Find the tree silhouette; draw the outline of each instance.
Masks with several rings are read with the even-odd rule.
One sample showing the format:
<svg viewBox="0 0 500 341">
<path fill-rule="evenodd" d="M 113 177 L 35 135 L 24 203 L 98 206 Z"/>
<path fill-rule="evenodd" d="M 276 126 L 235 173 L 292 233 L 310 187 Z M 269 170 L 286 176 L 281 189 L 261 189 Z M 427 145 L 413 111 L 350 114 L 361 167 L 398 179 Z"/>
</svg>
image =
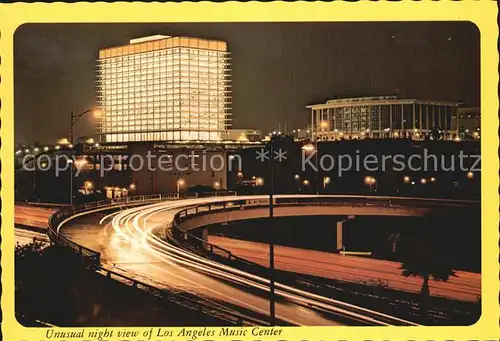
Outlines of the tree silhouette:
<svg viewBox="0 0 500 341">
<path fill-rule="evenodd" d="M 406 250 L 403 263 L 401 267 L 403 276 L 408 277 L 422 277 L 422 285 L 420 293 L 420 317 L 423 323 L 427 322 L 428 318 L 428 310 L 430 293 L 429 282 L 431 278 L 437 281 L 446 281 L 452 276 L 456 276 L 451 264 L 446 257 L 440 250 L 438 240 L 435 239 L 432 232 L 433 228 L 440 228 L 437 226 L 433 226 L 427 223 L 423 222 L 422 226 L 408 238 L 406 245 Z"/>
<path fill-rule="evenodd" d="M 387 239 L 388 241 L 391 245 L 391 252 L 394 253 L 399 249 L 397 247 L 401 236 L 400 235 L 400 234 L 396 229 L 389 234 L 388 235 Z"/>
</svg>

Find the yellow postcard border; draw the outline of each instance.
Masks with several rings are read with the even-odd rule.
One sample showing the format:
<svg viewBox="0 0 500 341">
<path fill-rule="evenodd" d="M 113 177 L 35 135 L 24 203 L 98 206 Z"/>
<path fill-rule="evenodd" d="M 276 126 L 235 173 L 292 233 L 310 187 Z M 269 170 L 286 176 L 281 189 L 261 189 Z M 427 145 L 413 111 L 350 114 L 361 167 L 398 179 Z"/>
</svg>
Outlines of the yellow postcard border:
<svg viewBox="0 0 500 341">
<path fill-rule="evenodd" d="M 500 311 L 499 304 L 499 257 L 498 209 L 499 205 L 498 150 L 498 57 L 497 44 L 498 34 L 497 17 L 498 9 L 495 1 L 482 0 L 444 1 L 358 2 L 311 3 L 301 2 L 290 3 L 280 2 L 268 3 L 254 2 L 240 3 L 236 2 L 216 3 L 207 2 L 193 3 L 75 3 L 32 3 L 0 4 L 0 55 L 1 143 L 0 155 L 2 163 L 1 181 L 2 215 L 2 291 L 1 304 L 3 318 L 2 331 L 5 340 L 46 340 L 45 328 L 27 328 L 20 325 L 14 317 L 14 273 L 13 269 L 14 223 L 14 183 L 13 167 L 14 136 L 13 52 L 13 36 L 16 29 L 24 23 L 186 22 L 331 21 L 471 21 L 480 29 L 481 62 L 482 159 L 487 161 L 482 164 L 482 315 L 479 321 L 471 326 L 447 327 L 284 327 L 280 337 L 264 337 L 250 336 L 237 339 L 262 340 L 487 340 L 498 340 Z M 148 331 L 149 327 L 129 328 L 129 330 Z M 209 339 L 224 340 L 235 339 L 230 337 L 212 337 Z M 65 331 L 76 330 L 73 328 L 59 328 Z M 168 340 L 183 340 L 180 336 Z M 116 336 L 108 340 L 122 340 Z"/>
</svg>

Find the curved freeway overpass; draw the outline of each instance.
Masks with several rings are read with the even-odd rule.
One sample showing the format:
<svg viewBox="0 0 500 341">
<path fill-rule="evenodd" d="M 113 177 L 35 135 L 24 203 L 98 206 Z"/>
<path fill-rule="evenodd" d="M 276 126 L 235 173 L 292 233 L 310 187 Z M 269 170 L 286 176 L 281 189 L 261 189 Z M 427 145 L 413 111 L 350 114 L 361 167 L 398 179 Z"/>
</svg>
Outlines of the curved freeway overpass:
<svg viewBox="0 0 500 341">
<path fill-rule="evenodd" d="M 228 196 L 168 201 L 111 212 L 100 209 L 78 214 L 64 221 L 58 228 L 59 233 L 76 243 L 100 253 L 102 266 L 149 284 L 176 292 L 189 292 L 208 304 L 222 306 L 236 314 L 265 317 L 268 312 L 269 302 L 267 297 L 268 281 L 264 278 L 213 261 L 187 251 L 156 236 L 153 231 L 162 230 L 177 217 L 186 223 L 198 220 L 191 228 L 202 225 L 212 214 L 223 214 L 227 220 L 229 212 L 237 219 L 243 212 L 261 215 L 265 214 L 266 196 Z M 279 297 L 276 307 L 276 315 L 281 323 L 297 325 L 341 325 L 360 324 L 383 325 L 401 324 L 405 325 L 413 323 L 396 318 L 276 283 L 276 292 Z M 299 206 L 303 206 L 305 211 L 337 214 L 356 213 L 373 214 L 374 210 L 386 214 L 421 214 L 443 205 L 442 201 L 424 201 L 410 198 L 406 199 L 408 206 L 404 208 L 400 198 L 381 198 L 295 195 L 291 196 L 276 196 L 277 214 L 291 214 Z M 450 202 L 449 205 L 471 205 L 466 202 Z M 415 200 L 419 202 L 418 211 L 415 211 Z"/>
</svg>

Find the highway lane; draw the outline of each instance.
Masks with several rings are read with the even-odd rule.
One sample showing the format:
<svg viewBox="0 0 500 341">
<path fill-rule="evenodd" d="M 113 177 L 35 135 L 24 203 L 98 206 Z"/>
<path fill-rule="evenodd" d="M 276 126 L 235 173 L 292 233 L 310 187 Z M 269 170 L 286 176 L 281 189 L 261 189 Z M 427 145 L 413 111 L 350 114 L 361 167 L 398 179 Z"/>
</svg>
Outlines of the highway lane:
<svg viewBox="0 0 500 341">
<path fill-rule="evenodd" d="M 151 231 L 158 227 L 162 227 L 173 219 L 174 213 L 187 206 L 233 200 L 262 199 L 258 196 L 232 196 L 191 199 L 158 203 L 136 208 L 131 208 L 106 216 L 97 223 L 95 215 L 77 219 L 65 224 L 60 232 L 78 243 L 101 252 L 105 266 L 112 266 L 131 275 L 138 276 L 137 279 L 159 286 L 164 285 L 167 289 L 182 290 L 197 294 L 200 298 L 241 306 L 234 311 L 239 311 L 246 308 L 259 313 L 268 314 L 268 280 L 264 278 L 213 261 L 192 253 L 159 239 Z M 342 324 L 401 325 L 415 325 L 408 321 L 295 288 L 276 282 L 276 294 L 279 298 L 276 309 L 278 319 L 298 325 L 338 325 Z M 308 195 L 296 195 L 295 197 L 313 197 Z M 228 285 L 228 281 L 237 285 Z"/>
<path fill-rule="evenodd" d="M 129 209 L 108 217 L 104 221 L 100 221 L 101 214 L 80 218 L 67 224 L 62 230 L 63 234 L 78 243 L 100 252 L 105 265 L 145 282 L 171 290 L 186 291 L 199 295 L 201 299 L 231 304 L 264 314 L 268 312 L 268 300 L 265 294 L 266 286 L 261 278 L 248 278 L 250 274 L 236 274 L 237 270 L 212 262 L 200 258 L 156 239 L 150 232 L 155 228 L 171 221 L 178 207 L 210 201 L 232 200 L 236 197 L 218 197 L 214 198 L 193 199 L 150 205 L 136 209 Z M 277 305 L 277 317 L 292 324 L 315 325 L 341 325 L 340 318 L 333 313 L 335 312 L 357 318 L 361 317 L 370 319 L 376 324 L 382 320 L 375 320 L 372 315 L 359 315 L 366 313 L 360 308 L 353 309 L 345 303 L 311 295 L 277 283 L 277 294 L 289 300 L 280 300 Z M 305 304 L 312 302 L 316 308 L 326 308 L 330 312 L 323 314 L 313 309 L 294 304 L 296 301 Z M 250 286 L 254 288 L 251 292 L 242 286 Z M 228 280 L 238 284 L 238 286 L 227 284 Z M 261 290 L 261 294 L 256 293 L 255 288 Z M 379 314 L 375 318 L 385 318 Z M 222 277 L 225 281 L 217 280 Z M 245 197 L 237 197 L 241 200 Z M 211 276 L 205 274 L 210 272 Z"/>
<path fill-rule="evenodd" d="M 15 224 L 41 228 L 45 229 L 47 226 L 49 218 L 52 214 L 56 212 L 57 208 L 46 208 L 38 207 L 31 205 L 24 205 L 16 204 L 15 207 L 15 215 L 14 213 Z"/>
<path fill-rule="evenodd" d="M 325 252 L 280 246 L 275 246 L 275 267 L 281 270 L 350 282 L 357 282 L 382 279 L 393 289 L 417 293 L 421 290 L 421 279 L 414 277 L 405 277 L 401 275 L 401 263 L 389 261 L 347 256 Z M 474 302 L 481 293 L 481 274 L 462 271 L 456 271 L 457 277 L 452 277 L 446 282 L 430 280 L 430 295 L 446 297 L 453 299 Z M 268 244 L 253 242 L 218 236 L 210 235 L 208 241 L 230 251 L 235 255 L 268 267 L 269 248 Z"/>
<path fill-rule="evenodd" d="M 49 243 L 49 239 L 47 235 L 43 233 L 33 231 L 25 229 L 19 228 L 15 228 L 15 240 L 16 244 L 23 245 L 29 244 L 33 242 L 35 237 L 37 241 L 39 241 Z"/>
<path fill-rule="evenodd" d="M 111 217 L 99 225 L 99 220 L 103 218 L 103 213 L 89 216 L 84 216 L 68 223 L 60 230 L 63 235 L 78 243 L 101 253 L 102 260 L 106 265 L 144 282 L 167 289 L 177 291 L 187 291 L 197 295 L 204 300 L 226 303 L 264 314 L 268 314 L 269 301 L 265 296 L 238 286 L 235 286 L 199 272 L 179 263 L 177 258 L 166 253 L 160 255 L 149 247 L 143 236 L 131 227 L 130 221 L 122 222 L 122 229 L 113 228 Z M 279 301 L 276 306 L 276 313 L 278 318 L 292 324 L 303 325 L 341 325 L 337 316 L 328 316 L 308 308 L 286 301 Z M 144 226 L 147 218 L 147 228 L 150 230 L 171 220 L 176 209 L 155 213 L 154 216 L 144 217 L 138 222 L 137 226 Z"/>
</svg>

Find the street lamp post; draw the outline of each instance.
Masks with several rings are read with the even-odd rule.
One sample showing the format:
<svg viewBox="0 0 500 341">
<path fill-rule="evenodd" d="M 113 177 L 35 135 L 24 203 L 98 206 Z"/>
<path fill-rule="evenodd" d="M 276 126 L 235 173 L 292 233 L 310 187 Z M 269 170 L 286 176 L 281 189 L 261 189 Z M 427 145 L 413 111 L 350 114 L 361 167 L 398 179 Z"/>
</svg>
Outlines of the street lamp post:
<svg viewBox="0 0 500 341">
<path fill-rule="evenodd" d="M 74 160 L 70 159 L 66 161 L 69 165 L 69 176 L 70 180 L 69 183 L 70 201 L 70 206 L 72 211 L 73 207 L 73 161 Z"/>
<path fill-rule="evenodd" d="M 238 171 L 237 174 L 237 182 L 239 183 L 236 183 L 240 186 L 242 185 L 243 177 L 243 173 L 242 171 Z"/>
<path fill-rule="evenodd" d="M 318 145 L 318 140 L 316 139 L 315 149 L 316 151 L 315 159 L 316 169 L 316 195 L 319 195 L 319 171 L 318 156 L 319 152 Z"/>
<path fill-rule="evenodd" d="M 297 192 L 300 192 L 300 176 L 299 174 L 295 174 L 294 179 L 296 180 L 297 184 Z"/>
<path fill-rule="evenodd" d="M 33 194 L 33 201 L 36 201 L 36 178 L 37 162 L 35 162 L 33 169 L 33 186 L 32 190 Z"/>
<path fill-rule="evenodd" d="M 310 184 L 309 180 L 305 179 L 303 182 L 303 184 L 306 188 L 307 186 L 308 192 L 309 190 L 309 186 Z"/>
<path fill-rule="evenodd" d="M 318 163 L 319 165 L 318 159 L 318 155 L 319 151 L 318 150 L 318 145 L 317 138 L 316 136 L 315 145 L 311 144 L 307 144 L 303 146 L 302 145 L 302 149 L 305 153 L 314 152 L 315 152 L 315 158 L 316 176 L 316 194 L 319 195 L 319 168 Z"/>
<path fill-rule="evenodd" d="M 326 191 L 326 187 L 329 183 L 330 184 L 331 179 L 329 178 L 331 177 L 324 177 L 323 180 L 323 191 Z"/>
<path fill-rule="evenodd" d="M 270 318 L 270 325 L 273 326 L 275 325 L 275 292 L 274 269 L 274 230 L 272 226 L 269 230 L 269 284 L 270 294 L 269 298 Z M 276 137 L 272 135 L 269 145 L 270 150 L 269 165 L 269 175 L 270 179 L 269 194 L 269 216 L 271 224 L 274 223 L 272 222 L 274 215 L 273 199 L 274 183 L 273 164 L 274 142 Z"/>
<path fill-rule="evenodd" d="M 375 184 L 376 184 L 376 180 L 375 178 L 370 176 L 366 176 L 364 180 L 365 184 L 367 184 L 369 187 L 369 192 L 372 193 L 372 189 Z"/>
<path fill-rule="evenodd" d="M 185 183 L 185 180 L 181 178 L 177 178 L 177 184 L 176 182 L 177 188 L 177 193 L 181 193 L 180 192 L 181 185 L 182 187 Z"/>
<path fill-rule="evenodd" d="M 98 111 L 94 109 L 88 109 L 81 113 L 76 115 L 74 114 L 73 110 L 71 111 L 70 124 L 70 139 L 69 141 L 72 146 L 73 142 L 73 126 L 77 123 L 80 118 L 87 114 L 91 112 L 94 112 L 94 115 L 99 115 L 99 111 Z"/>
</svg>

